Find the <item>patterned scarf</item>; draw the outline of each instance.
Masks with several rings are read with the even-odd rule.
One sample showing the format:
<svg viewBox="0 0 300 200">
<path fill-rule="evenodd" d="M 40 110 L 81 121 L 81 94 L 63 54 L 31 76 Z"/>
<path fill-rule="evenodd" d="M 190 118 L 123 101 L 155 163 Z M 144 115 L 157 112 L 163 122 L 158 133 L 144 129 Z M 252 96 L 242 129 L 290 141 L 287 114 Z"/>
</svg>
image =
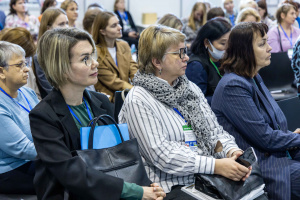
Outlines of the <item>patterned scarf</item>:
<svg viewBox="0 0 300 200">
<path fill-rule="evenodd" d="M 205 118 L 204 114 L 200 108 L 200 102 L 199 98 L 191 89 L 189 85 L 189 81 L 185 75 L 178 78 L 175 86 L 173 87 L 167 83 L 159 80 L 157 78 L 154 74 L 150 74 L 141 73 L 138 71 L 135 75 L 133 81 L 133 85 L 142 87 L 150 92 L 156 99 L 165 104 L 174 108 L 177 108 L 187 122 L 192 128 L 196 136 L 198 147 L 202 150 L 205 155 L 212 155 L 214 152 L 213 146 L 211 138 L 211 134 L 209 126 Z"/>
</svg>

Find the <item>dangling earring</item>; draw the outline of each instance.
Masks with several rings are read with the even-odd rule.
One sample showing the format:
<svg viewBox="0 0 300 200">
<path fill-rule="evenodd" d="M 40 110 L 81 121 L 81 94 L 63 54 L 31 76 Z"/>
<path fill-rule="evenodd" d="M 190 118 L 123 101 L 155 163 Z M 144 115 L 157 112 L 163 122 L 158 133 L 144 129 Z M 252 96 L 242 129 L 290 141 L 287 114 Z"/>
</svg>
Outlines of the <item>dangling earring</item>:
<svg viewBox="0 0 300 200">
<path fill-rule="evenodd" d="M 159 73 L 161 76 L 162 69 L 161 70 L 160 68 Z"/>
</svg>

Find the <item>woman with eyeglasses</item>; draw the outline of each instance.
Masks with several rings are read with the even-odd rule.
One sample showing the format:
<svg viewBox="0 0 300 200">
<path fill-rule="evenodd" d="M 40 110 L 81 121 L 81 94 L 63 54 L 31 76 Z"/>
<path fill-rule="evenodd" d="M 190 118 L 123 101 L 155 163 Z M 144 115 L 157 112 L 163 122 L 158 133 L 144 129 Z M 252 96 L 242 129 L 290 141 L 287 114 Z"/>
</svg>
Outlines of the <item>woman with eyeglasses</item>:
<svg viewBox="0 0 300 200">
<path fill-rule="evenodd" d="M 36 194 L 33 185 L 33 180 L 35 172 L 35 166 L 33 161 L 37 155 L 33 141 L 29 121 L 29 113 L 39 101 L 34 91 L 26 87 L 22 87 L 27 83 L 29 69 L 25 59 L 25 51 L 18 45 L 4 41 L 0 41 L 0 123 L 0 133 L 1 137 L 0 144 L 0 194 Z"/>
<path fill-rule="evenodd" d="M 98 82 L 95 86 L 96 91 L 104 93 L 110 96 L 109 97 L 110 101 L 114 102 L 114 95 L 115 91 L 120 91 L 126 89 L 130 89 L 133 87 L 130 83 L 134 76 L 137 70 L 137 66 L 136 62 L 132 59 L 131 52 L 130 48 L 127 42 L 117 39 L 122 37 L 121 26 L 120 26 L 118 17 L 114 13 L 110 12 L 100 12 L 96 17 L 93 24 L 92 36 L 96 44 L 98 55 L 98 61 L 99 65 L 98 70 Z"/>
<path fill-rule="evenodd" d="M 223 129 L 218 123 L 216 118 L 199 87 L 186 78 L 185 72 L 189 58 L 186 54 L 185 37 L 180 31 L 163 26 L 150 26 L 142 32 L 139 43 L 139 70 L 136 74 L 133 80 L 133 87 L 127 95 L 119 116 L 119 122 L 128 124 L 130 136 L 137 139 L 139 144 L 141 154 L 144 158 L 146 163 L 146 170 L 151 180 L 159 183 L 167 193 L 167 199 L 186 199 L 184 192 L 180 191 L 181 186 L 194 183 L 194 173 L 215 174 L 219 174 L 235 181 L 244 180 L 250 175 L 250 170 L 234 161 L 242 152 L 236 144 L 234 138 L 227 133 Z"/>
<path fill-rule="evenodd" d="M 39 64 L 45 72 L 47 78 L 54 88 L 30 113 L 30 123 L 34 142 L 37 152 L 35 184 L 38 199 L 50 199 L 61 200 L 66 199 L 64 196 L 67 191 L 70 199 L 85 199 L 92 200 L 107 199 L 111 200 L 124 199 L 161 200 L 165 195 L 162 189 L 157 184 L 153 184 L 152 187 L 142 187 L 132 183 L 128 183 L 119 178 L 108 175 L 100 171 L 91 168 L 86 165 L 81 158 L 77 156 L 73 157 L 71 152 L 80 149 L 80 127 L 86 127 L 91 119 L 102 114 L 107 114 L 113 116 L 113 108 L 107 97 L 103 94 L 86 90 L 86 87 L 96 83 L 98 74 L 97 70 L 98 64 L 96 60 L 96 48 L 92 37 L 86 32 L 76 28 L 67 28 L 46 31 L 39 41 L 37 51 Z"/>
<path fill-rule="evenodd" d="M 231 27 L 230 23 L 226 20 L 221 18 L 217 18 L 211 20 L 207 22 L 199 32 L 196 38 L 192 44 L 191 49 L 192 54 L 188 62 L 186 73 L 187 78 L 194 83 L 200 88 L 207 99 L 210 106 L 211 100 L 215 89 L 222 76 L 219 70 L 220 64 L 220 60 L 223 56 L 227 46 L 227 42 L 230 34 Z"/>
</svg>

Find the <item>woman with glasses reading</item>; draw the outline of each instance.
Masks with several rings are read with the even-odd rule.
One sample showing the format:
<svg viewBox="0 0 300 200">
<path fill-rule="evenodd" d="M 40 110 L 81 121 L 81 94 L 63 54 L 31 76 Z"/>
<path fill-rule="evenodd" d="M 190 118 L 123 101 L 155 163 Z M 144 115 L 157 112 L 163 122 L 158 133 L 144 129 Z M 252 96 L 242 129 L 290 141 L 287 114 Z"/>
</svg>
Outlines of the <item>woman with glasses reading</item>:
<svg viewBox="0 0 300 200">
<path fill-rule="evenodd" d="M 128 124 L 130 135 L 138 140 L 140 151 L 146 162 L 146 170 L 151 180 L 160 183 L 164 190 L 171 193 L 167 195 L 167 199 L 173 199 L 175 195 L 177 199 L 186 199 L 184 193 L 181 193 L 180 186 L 191 184 L 194 182 L 194 173 L 219 174 L 235 181 L 244 180 L 251 174 L 249 169 L 234 161 L 242 152 L 235 143 L 234 138 L 227 133 L 223 129 L 218 123 L 216 118 L 199 87 L 186 78 L 185 72 L 189 58 L 186 54 L 187 50 L 185 43 L 185 35 L 178 30 L 162 26 L 150 26 L 142 32 L 139 43 L 139 70 L 136 74 L 133 80 L 133 87 L 127 95 L 119 116 L 119 122 Z"/>
<path fill-rule="evenodd" d="M 39 101 L 34 91 L 26 87 L 22 87 L 27 83 L 29 69 L 25 59 L 25 51 L 18 45 L 3 41 L 0 41 L 0 123 L 0 133 L 1 137 L 0 144 L 0 194 L 35 194 L 33 183 L 34 174 L 35 174 L 34 160 L 36 156 L 36 152 L 31 133 L 29 121 L 29 113 L 32 109 Z"/>
<path fill-rule="evenodd" d="M 134 76 L 137 70 L 137 66 L 136 62 L 132 59 L 131 52 L 130 48 L 127 42 L 117 39 L 122 37 L 121 26 L 120 26 L 118 17 L 114 14 L 110 12 L 100 12 L 96 17 L 94 21 L 93 26 L 92 35 L 97 47 L 99 67 L 98 68 L 98 82 L 95 86 L 96 91 L 104 93 L 110 96 L 109 97 L 110 101 L 114 102 L 114 92 L 126 89 L 130 89 L 133 87 L 130 83 Z"/>
</svg>

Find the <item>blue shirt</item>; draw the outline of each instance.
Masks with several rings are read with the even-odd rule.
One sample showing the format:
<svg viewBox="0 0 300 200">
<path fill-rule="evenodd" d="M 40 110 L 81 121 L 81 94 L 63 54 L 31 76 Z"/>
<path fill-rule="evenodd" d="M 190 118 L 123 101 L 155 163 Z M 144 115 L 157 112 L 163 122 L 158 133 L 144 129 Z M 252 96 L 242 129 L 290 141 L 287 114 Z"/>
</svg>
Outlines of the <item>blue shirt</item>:
<svg viewBox="0 0 300 200">
<path fill-rule="evenodd" d="M 6 17 L 5 13 L 1 10 L 0 11 L 0 30 L 2 30 L 5 26 L 5 21 Z"/>
<path fill-rule="evenodd" d="M 0 142 L 0 174 L 13 170 L 24 164 L 30 160 L 34 160 L 37 154 L 34 146 L 30 127 L 29 118 L 29 113 L 10 98 L 0 91 L 0 133 L 1 137 Z M 27 102 L 23 95 L 24 94 L 32 107 L 33 108 L 39 101 L 34 91 L 29 88 L 25 87 L 21 87 L 20 89 L 23 93 L 23 94 L 18 91 L 18 96 L 14 100 L 30 110 Z"/>
</svg>

